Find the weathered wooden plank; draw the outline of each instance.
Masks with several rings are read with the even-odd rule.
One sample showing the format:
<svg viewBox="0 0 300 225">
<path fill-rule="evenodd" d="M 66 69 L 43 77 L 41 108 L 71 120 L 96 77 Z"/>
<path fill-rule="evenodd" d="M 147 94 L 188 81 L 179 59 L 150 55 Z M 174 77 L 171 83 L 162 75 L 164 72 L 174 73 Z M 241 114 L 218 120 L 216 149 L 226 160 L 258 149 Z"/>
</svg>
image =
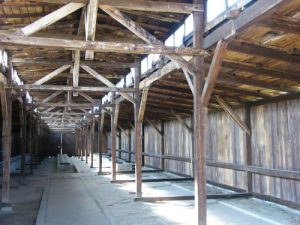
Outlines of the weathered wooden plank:
<svg viewBox="0 0 300 225">
<path fill-rule="evenodd" d="M 101 82 L 105 84 L 107 86 L 112 88 L 116 88 L 116 86 L 106 78 L 98 73 L 96 71 L 89 67 L 85 65 L 81 65 L 81 67 L 85 70 L 91 75 Z M 133 97 L 125 93 L 120 93 L 124 98 L 133 103 L 134 103 L 134 101 Z"/>
<path fill-rule="evenodd" d="M 37 85 L 23 84 L 25 85 L 10 86 L 6 88 L 13 89 L 32 90 L 38 90 L 43 91 L 41 90 L 48 91 L 61 91 L 61 90 L 65 91 L 69 91 L 88 92 L 118 92 L 122 93 L 131 92 L 136 92 L 136 89 L 134 88 L 126 88 L 106 87 L 98 87 L 94 86 L 88 87 L 80 86 L 76 88 L 74 87 L 59 85 Z"/>
<path fill-rule="evenodd" d="M 28 36 L 36 32 L 45 28 L 59 20 L 63 18 L 77 10 L 83 7 L 86 4 L 80 3 L 68 3 L 68 4 L 60 8 L 36 21 L 31 24 L 28 25 L 20 30 L 20 34 L 26 36 Z"/>
<path fill-rule="evenodd" d="M 201 97 L 202 105 L 203 103 L 206 107 L 207 106 L 210 100 L 212 93 L 217 81 L 218 76 L 220 72 L 222 65 L 222 61 L 228 44 L 226 41 L 222 40 L 220 40 L 217 45 L 212 62 L 211 63 L 203 91 Z"/>
<path fill-rule="evenodd" d="M 88 5 L 87 7 L 86 22 L 85 20 L 86 30 L 86 40 L 89 41 L 93 41 L 95 40 L 96 32 L 97 15 L 98 9 L 98 0 L 90 0 Z M 88 60 L 93 60 L 94 58 L 94 52 L 92 51 L 87 50 L 85 55 L 85 59 Z"/>
<path fill-rule="evenodd" d="M 144 116 L 146 108 L 147 99 L 149 90 L 149 87 L 145 87 L 143 90 L 141 101 L 139 109 L 138 119 L 139 121 L 143 121 L 144 120 Z"/>
<path fill-rule="evenodd" d="M 142 39 L 147 43 L 152 46 L 157 45 L 163 47 L 167 47 L 162 42 L 143 28 L 133 21 L 128 17 L 120 12 L 119 10 L 113 7 L 103 6 L 99 7 L 105 12 L 124 26 L 132 32 Z M 194 67 L 187 63 L 182 57 L 174 55 L 165 55 L 173 61 L 177 63 L 180 67 L 184 69 L 191 74 L 194 75 Z M 201 50 L 204 52 L 206 51 Z"/>
<path fill-rule="evenodd" d="M 180 13 L 189 14 L 193 12 L 194 11 L 203 11 L 203 7 L 199 8 L 199 5 L 188 3 L 166 2 L 149 1 L 135 0 L 131 0 L 130 2 L 126 1 L 116 0 L 102 0 L 99 2 L 99 6 L 109 6 L 116 7 L 121 9 L 132 10 L 142 11 L 153 12 L 159 12 Z M 64 3 L 68 3 L 71 1 L 65 0 L 37 0 L 38 2 L 57 3 L 61 4 Z M 90 1 L 88 0 L 74 0 L 71 2 L 82 3 L 87 3 Z"/>
<path fill-rule="evenodd" d="M 42 78 L 32 84 L 35 85 L 39 85 L 43 84 L 51 79 L 55 77 L 64 71 L 70 68 L 70 66 L 69 65 L 65 65 L 55 70 Z"/>
<path fill-rule="evenodd" d="M 249 135 L 251 135 L 251 132 L 247 125 L 245 124 L 229 105 L 227 105 L 223 99 L 221 97 L 217 96 L 216 95 L 216 99 L 220 106 L 232 117 L 235 122 L 237 122 L 240 127 Z"/>
<path fill-rule="evenodd" d="M 79 50 L 75 50 L 74 53 L 73 58 L 74 62 L 73 71 L 73 87 L 78 87 L 79 82 L 79 78 L 80 62 L 80 52 Z M 78 92 L 73 92 L 73 96 L 78 96 Z"/>
<path fill-rule="evenodd" d="M 97 52 L 111 52 L 129 54 L 163 54 L 186 55 L 203 55 L 207 56 L 209 54 L 207 52 L 201 49 L 192 48 L 186 47 L 167 47 L 160 45 L 150 45 L 129 43 L 113 42 L 87 41 L 75 40 L 71 40 L 52 38 L 28 37 L 24 37 L 12 34 L 10 35 L 0 35 L 0 43 L 11 44 L 16 45 L 35 46 L 53 48 L 60 48 L 68 50 L 83 50 L 81 51 L 91 50 Z M 9 45 L 5 48 L 9 49 Z"/>
</svg>

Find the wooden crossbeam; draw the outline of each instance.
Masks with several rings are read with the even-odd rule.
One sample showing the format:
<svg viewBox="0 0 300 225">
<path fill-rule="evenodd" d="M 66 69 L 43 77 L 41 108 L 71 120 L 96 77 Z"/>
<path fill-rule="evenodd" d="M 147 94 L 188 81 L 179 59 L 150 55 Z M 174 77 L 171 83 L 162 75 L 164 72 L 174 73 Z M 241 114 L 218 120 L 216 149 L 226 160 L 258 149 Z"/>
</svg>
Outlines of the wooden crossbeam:
<svg viewBox="0 0 300 225">
<path fill-rule="evenodd" d="M 185 55 L 189 56 L 196 55 L 207 56 L 209 55 L 205 50 L 187 47 L 167 47 L 160 45 L 150 45 L 129 43 L 111 42 L 90 41 L 74 40 L 70 40 L 53 38 L 29 37 L 24 37 L 17 35 L 12 34 L 10 35 L 0 35 L 0 43 L 7 44 L 20 45 L 45 47 L 54 48 L 60 48 L 68 50 L 83 50 L 81 51 L 91 50 L 97 52 L 111 52 L 129 54 L 175 54 L 171 57 L 178 57 L 175 55 Z M 189 65 L 185 67 L 190 67 Z M 6 48 L 9 49 L 9 46 Z M 182 63 L 185 64 L 185 62 Z"/>
<path fill-rule="evenodd" d="M 209 70 L 205 84 L 205 85 L 202 92 L 201 99 L 203 105 L 206 106 L 207 106 L 210 100 L 212 93 L 217 81 L 217 79 L 221 69 L 222 63 L 223 58 L 228 44 L 226 41 L 222 40 L 220 40 L 217 45 Z"/>
<path fill-rule="evenodd" d="M 132 20 L 127 16 L 123 14 L 117 9 L 113 7 L 105 6 L 101 6 L 100 8 L 105 12 L 124 26 L 143 40 L 150 45 L 154 46 L 155 45 L 160 46 L 166 48 L 166 46 L 159 40 L 154 36 L 147 31 Z M 175 62 L 182 68 L 189 72 L 190 74 L 194 75 L 195 73 L 194 69 L 192 65 L 188 64 L 188 62 L 181 57 L 176 55 L 167 55 L 168 58 Z M 203 55 L 208 55 L 207 51 L 202 50 L 199 50 L 206 54 Z"/>
<path fill-rule="evenodd" d="M 64 92 L 62 91 L 57 91 L 53 93 L 47 97 L 42 100 L 41 103 L 46 103 L 58 96 Z"/>
<path fill-rule="evenodd" d="M 163 135 L 163 133 L 160 128 L 158 128 L 156 124 L 151 121 L 150 119 L 146 118 L 145 117 L 145 121 L 149 124 L 161 135 Z"/>
<path fill-rule="evenodd" d="M 86 40 L 89 41 L 93 41 L 95 40 L 96 32 L 97 13 L 98 11 L 98 0 L 90 0 L 88 5 L 87 8 L 87 12 L 85 21 L 86 29 Z M 85 59 L 88 60 L 93 60 L 94 58 L 94 51 L 87 50 L 85 55 Z"/>
<path fill-rule="evenodd" d="M 182 116 L 176 113 L 175 112 L 172 108 L 171 112 L 176 118 L 178 121 L 184 125 L 184 128 L 185 126 L 187 130 L 191 133 L 193 132 L 193 128 L 186 123 L 186 122 L 182 117 Z"/>
<path fill-rule="evenodd" d="M 219 104 L 232 118 L 248 135 L 251 135 L 251 132 L 247 125 L 245 124 L 239 116 L 240 115 L 237 115 L 231 107 L 225 103 L 225 102 L 221 97 L 217 96 L 216 95 L 216 99 Z"/>
<path fill-rule="evenodd" d="M 68 3 L 68 4 L 60 8 L 49 14 L 19 30 L 18 34 L 20 33 L 21 35 L 28 36 L 34 33 L 45 28 L 59 20 L 63 18 L 77 10 L 81 8 L 86 4 L 84 3 Z"/>
<path fill-rule="evenodd" d="M 147 1 L 139 0 L 124 1 L 122 0 L 102 0 L 99 2 L 99 6 L 111 6 L 116 7 L 120 9 L 131 10 L 143 11 L 152 12 L 164 12 L 173 13 L 188 14 L 192 13 L 194 11 L 203 11 L 203 8 L 196 4 L 171 2 L 153 1 L 145 0 Z M 68 3 L 71 1 L 67 0 L 36 0 L 34 1 L 40 2 L 55 3 L 59 4 Z M 80 3 L 85 4 L 89 2 L 89 0 L 72 0 L 72 2 Z"/>
<path fill-rule="evenodd" d="M 25 85 L 20 85 L 7 87 L 7 88 L 14 89 L 30 90 L 51 91 L 61 91 L 59 90 L 68 91 L 88 92 L 116 92 L 125 93 L 129 92 L 129 93 L 138 91 L 134 88 L 126 88 L 106 87 L 94 87 L 96 86 L 88 87 L 80 86 L 76 88 L 68 86 L 58 85 L 37 85 L 23 84 Z"/>
<path fill-rule="evenodd" d="M 116 86 L 106 78 L 98 73 L 96 71 L 89 67 L 85 65 L 81 65 L 81 66 L 84 70 L 90 74 L 95 78 L 106 85 L 107 86 L 111 88 L 116 88 Z M 125 93 L 120 93 L 123 97 L 134 104 L 135 102 L 132 96 L 129 95 Z"/>
<path fill-rule="evenodd" d="M 289 52 L 284 49 L 268 45 L 264 45 L 259 43 L 251 42 L 244 40 L 236 40 L 232 42 L 231 41 L 228 47 L 230 50 L 239 52 L 252 55 L 264 57 L 271 58 L 292 63 L 299 63 L 300 61 L 300 55 L 296 54 L 293 54 L 293 52 Z"/>
<path fill-rule="evenodd" d="M 53 61 L 38 59 L 32 59 L 16 58 L 12 58 L 11 61 L 13 64 L 22 65 L 26 64 L 31 65 L 31 64 L 38 65 L 46 65 L 50 66 L 54 65 L 61 66 L 66 65 L 70 65 L 70 66 L 74 64 L 72 61 L 62 60 Z M 95 61 L 91 61 L 81 60 L 81 63 L 90 67 L 98 68 L 103 68 L 108 67 L 114 69 L 118 68 L 122 69 L 133 68 L 137 66 L 137 63 L 120 62 L 116 63 L 105 62 Z"/>
<path fill-rule="evenodd" d="M 79 50 L 75 50 L 74 53 L 74 58 L 73 75 L 73 87 L 78 87 L 79 82 L 79 78 L 80 62 L 80 52 Z M 73 96 L 78 96 L 78 92 L 73 92 Z"/>
<path fill-rule="evenodd" d="M 149 87 L 145 87 L 143 90 L 142 96 L 141 100 L 140 105 L 138 116 L 138 121 L 143 121 L 146 108 L 147 99 L 149 90 Z"/>
<path fill-rule="evenodd" d="M 51 79 L 55 77 L 64 71 L 70 68 L 70 66 L 69 65 L 65 65 L 55 70 L 47 75 L 43 77 L 37 81 L 32 84 L 34 85 L 39 85 L 43 84 Z"/>
<path fill-rule="evenodd" d="M 65 107 L 76 108 L 81 107 L 86 108 L 90 108 L 94 107 L 99 106 L 99 104 L 85 103 L 35 103 L 33 106 L 37 108 L 38 107 Z"/>
<path fill-rule="evenodd" d="M 81 92 L 78 94 L 87 100 L 92 103 L 95 103 L 95 100 L 91 97 L 85 93 L 83 92 Z"/>
</svg>

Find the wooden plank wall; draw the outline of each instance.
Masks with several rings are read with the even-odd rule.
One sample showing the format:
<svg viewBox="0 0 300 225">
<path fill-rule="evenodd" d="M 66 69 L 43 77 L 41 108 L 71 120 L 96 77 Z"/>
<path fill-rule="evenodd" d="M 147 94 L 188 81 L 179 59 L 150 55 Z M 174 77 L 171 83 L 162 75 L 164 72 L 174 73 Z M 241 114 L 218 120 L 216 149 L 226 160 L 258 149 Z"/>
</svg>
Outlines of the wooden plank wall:
<svg viewBox="0 0 300 225">
<path fill-rule="evenodd" d="M 300 99 L 293 100 L 260 106 L 251 109 L 252 137 L 252 144 L 253 164 L 265 168 L 280 169 L 294 171 L 300 171 L 300 106 Z M 300 181 L 295 181 L 287 179 L 275 178 L 259 175 L 254 175 L 254 192 L 259 193 L 294 202 L 300 203 Z"/>
<path fill-rule="evenodd" d="M 210 114 L 208 118 L 208 129 L 206 147 L 206 154 L 207 160 L 210 160 L 220 162 L 233 163 L 245 165 L 246 163 L 245 159 L 246 145 L 246 134 L 233 120 L 228 113 L 224 112 Z M 221 168 L 207 167 L 207 176 L 208 180 L 219 183 L 244 189 L 247 187 L 246 180 L 246 173 L 244 172 Z M 239 115 L 242 120 L 245 120 L 245 109 L 236 109 L 235 112 Z"/>
<path fill-rule="evenodd" d="M 253 165 L 264 168 L 288 170 L 291 171 L 300 171 L 300 133 L 299 129 L 300 125 L 300 99 L 296 99 L 275 103 L 252 107 L 250 108 L 252 134 L 251 138 Z M 208 120 L 207 149 L 206 155 L 208 160 L 219 162 L 232 163 L 239 165 L 246 165 L 246 135 L 226 112 L 210 113 Z M 272 177 L 261 175 L 253 174 L 253 192 L 281 199 L 300 204 L 300 181 Z M 177 121 L 169 121 L 164 123 L 165 155 L 187 158 L 191 158 L 192 140 L 192 135 L 183 124 Z M 207 166 L 207 180 L 246 190 L 247 186 L 246 172 Z M 144 148 L 146 153 L 160 155 L 161 151 L 161 138 L 158 132 L 152 127 L 146 124 L 144 131 Z M 192 164 L 188 162 L 183 162 L 165 159 L 165 170 L 171 171 L 192 176 Z M 160 167 L 160 159 L 157 158 L 145 157 L 145 164 L 155 167 Z M 234 110 L 245 121 L 246 109 L 242 108 Z M 127 151 L 128 143 L 127 138 L 122 133 L 122 149 Z M 133 147 L 134 139 L 134 133 L 131 129 L 131 142 Z M 191 124 L 191 118 L 186 118 L 187 123 Z M 127 154 L 121 155 L 127 160 Z M 158 121 L 156 126 L 161 127 Z M 132 161 L 134 161 L 134 155 L 132 155 Z"/>
<path fill-rule="evenodd" d="M 172 121 L 168 122 L 165 122 L 164 131 L 165 129 L 165 155 L 172 156 L 188 158 L 191 158 L 192 154 L 192 135 L 183 124 L 177 121 Z M 173 160 L 165 160 L 165 170 L 169 171 L 173 171 L 177 173 L 180 173 L 192 176 L 193 174 L 192 168 L 192 164 L 188 162 L 180 162 Z M 187 124 L 191 125 L 191 118 L 185 118 Z"/>
<path fill-rule="evenodd" d="M 159 133 L 155 130 L 155 128 L 149 125 L 145 125 L 144 128 L 144 147 L 145 153 L 155 154 L 156 155 L 160 155 L 161 153 L 161 137 Z M 156 168 L 160 168 L 160 161 L 162 161 L 158 158 L 151 157 L 145 156 L 145 165 L 148 165 Z M 154 123 L 156 126 L 160 128 L 161 125 L 160 122 Z"/>
</svg>

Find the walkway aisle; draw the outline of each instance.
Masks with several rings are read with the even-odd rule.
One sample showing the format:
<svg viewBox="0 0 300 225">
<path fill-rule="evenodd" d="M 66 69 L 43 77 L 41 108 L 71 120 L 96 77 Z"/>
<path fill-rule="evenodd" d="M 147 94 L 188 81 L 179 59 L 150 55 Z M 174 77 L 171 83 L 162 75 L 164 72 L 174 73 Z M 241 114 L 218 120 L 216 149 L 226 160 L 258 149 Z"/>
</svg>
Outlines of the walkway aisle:
<svg viewBox="0 0 300 225">
<path fill-rule="evenodd" d="M 108 225 L 110 224 L 105 216 L 102 211 L 96 203 L 91 197 L 87 191 L 80 177 L 79 178 L 80 174 L 57 174 L 50 179 L 48 194 L 48 199 L 46 203 L 46 207 L 47 211 L 45 215 L 45 225 L 81 225 L 85 224 L 90 225 Z"/>
</svg>

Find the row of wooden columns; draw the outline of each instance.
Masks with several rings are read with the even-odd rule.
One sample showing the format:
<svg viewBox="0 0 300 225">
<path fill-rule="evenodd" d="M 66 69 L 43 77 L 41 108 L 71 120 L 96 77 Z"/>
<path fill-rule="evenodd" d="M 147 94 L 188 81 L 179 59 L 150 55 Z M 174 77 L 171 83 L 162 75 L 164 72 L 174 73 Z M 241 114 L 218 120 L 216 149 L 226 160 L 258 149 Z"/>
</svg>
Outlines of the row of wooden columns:
<svg viewBox="0 0 300 225">
<path fill-rule="evenodd" d="M 7 74 L 7 78 L 1 79 L 0 85 L 1 105 L 3 120 L 2 136 L 3 162 L 2 196 L 1 209 L 6 210 L 11 210 L 10 191 L 10 178 L 11 174 L 10 167 L 12 143 L 12 105 L 14 101 L 19 101 L 19 105 L 20 143 L 20 152 L 21 156 L 20 165 L 20 171 L 21 175 L 25 175 L 26 171 L 26 156 L 27 148 L 30 156 L 29 172 L 33 174 L 33 169 L 38 167 L 37 166 L 42 159 L 46 152 L 41 150 L 41 141 L 42 135 L 44 131 L 38 118 L 34 115 L 32 111 L 27 111 L 26 104 L 26 99 L 25 95 L 18 97 L 17 93 L 13 94 L 11 89 L 6 89 L 6 87 L 12 84 L 12 79 L 13 69 L 11 63 Z"/>
</svg>

